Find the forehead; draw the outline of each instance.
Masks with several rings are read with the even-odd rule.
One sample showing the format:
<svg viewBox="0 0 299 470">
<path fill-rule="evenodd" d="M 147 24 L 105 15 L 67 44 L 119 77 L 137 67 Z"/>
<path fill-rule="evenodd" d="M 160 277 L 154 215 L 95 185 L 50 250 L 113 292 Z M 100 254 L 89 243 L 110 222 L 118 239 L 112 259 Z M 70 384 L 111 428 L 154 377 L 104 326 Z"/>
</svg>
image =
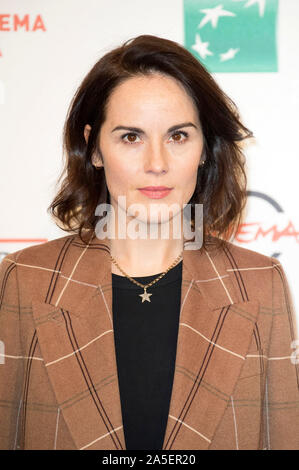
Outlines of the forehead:
<svg viewBox="0 0 299 470">
<path fill-rule="evenodd" d="M 197 114 L 197 110 L 193 100 L 180 82 L 171 76 L 158 73 L 153 73 L 148 75 L 138 75 L 127 79 L 116 87 L 112 92 L 107 102 L 107 113 L 112 114 L 122 112 L 127 113 L 131 111 L 140 113 L 145 111 L 149 111 L 157 109 L 172 112 L 188 113 Z"/>
</svg>

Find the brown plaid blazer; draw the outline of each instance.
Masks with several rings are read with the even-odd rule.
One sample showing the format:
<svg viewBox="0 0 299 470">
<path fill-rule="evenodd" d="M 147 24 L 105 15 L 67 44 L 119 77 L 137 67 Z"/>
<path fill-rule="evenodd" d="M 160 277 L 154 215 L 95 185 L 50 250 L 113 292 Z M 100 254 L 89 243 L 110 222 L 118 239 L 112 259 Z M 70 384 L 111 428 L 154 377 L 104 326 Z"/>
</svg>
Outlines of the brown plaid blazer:
<svg viewBox="0 0 299 470">
<path fill-rule="evenodd" d="M 126 450 L 118 382 L 112 320 L 112 280 L 108 241 L 94 237 L 85 245 L 77 235 L 69 235 L 6 255 L 0 266 L 0 449 L 95 449 Z M 299 373 L 294 342 L 296 333 L 289 289 L 283 269 L 277 260 L 227 242 L 221 251 L 190 250 L 184 243 L 181 306 L 174 380 L 163 450 L 208 449 L 299 449 Z"/>
</svg>

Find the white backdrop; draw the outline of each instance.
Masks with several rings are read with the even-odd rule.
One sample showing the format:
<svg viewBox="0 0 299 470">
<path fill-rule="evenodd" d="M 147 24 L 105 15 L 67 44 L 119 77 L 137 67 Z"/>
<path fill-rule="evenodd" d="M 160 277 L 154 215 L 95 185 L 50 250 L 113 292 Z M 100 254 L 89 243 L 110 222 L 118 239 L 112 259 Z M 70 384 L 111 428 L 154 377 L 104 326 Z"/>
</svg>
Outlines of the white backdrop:
<svg viewBox="0 0 299 470">
<path fill-rule="evenodd" d="M 62 168 L 62 129 L 69 103 L 81 81 L 100 56 L 127 39 L 143 34 L 153 34 L 184 43 L 183 0 L 73 0 L 0 0 L 0 134 L 1 170 L 1 216 L 0 249 L 1 255 L 27 246 L 67 235 L 57 227 L 46 211 L 55 193 L 55 184 Z M 298 53 L 299 47 L 299 0 L 280 0 L 277 26 L 278 48 L 278 73 L 216 73 L 213 77 L 238 106 L 244 123 L 254 132 L 257 139 L 246 148 L 249 188 L 251 192 L 261 193 L 262 197 L 249 196 L 246 222 L 234 243 L 279 259 L 287 273 L 296 309 L 298 324 L 299 306 L 298 272 L 299 256 L 299 214 L 297 209 L 299 157 L 298 145 L 299 73 Z M 16 24 L 24 19 L 23 26 Z"/>
</svg>

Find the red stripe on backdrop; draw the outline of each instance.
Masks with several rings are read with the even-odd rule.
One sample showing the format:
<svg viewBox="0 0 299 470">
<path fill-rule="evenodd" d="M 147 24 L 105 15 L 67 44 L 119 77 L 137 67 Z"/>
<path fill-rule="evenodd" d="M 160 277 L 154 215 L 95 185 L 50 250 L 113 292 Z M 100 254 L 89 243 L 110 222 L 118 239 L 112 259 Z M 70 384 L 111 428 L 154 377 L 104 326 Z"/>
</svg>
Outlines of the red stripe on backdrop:
<svg viewBox="0 0 299 470">
<path fill-rule="evenodd" d="M 45 239 L 19 239 L 15 238 L 7 239 L 1 239 L 0 237 L 0 243 L 28 243 L 37 242 L 37 243 L 41 242 L 46 242 L 49 240 Z"/>
</svg>

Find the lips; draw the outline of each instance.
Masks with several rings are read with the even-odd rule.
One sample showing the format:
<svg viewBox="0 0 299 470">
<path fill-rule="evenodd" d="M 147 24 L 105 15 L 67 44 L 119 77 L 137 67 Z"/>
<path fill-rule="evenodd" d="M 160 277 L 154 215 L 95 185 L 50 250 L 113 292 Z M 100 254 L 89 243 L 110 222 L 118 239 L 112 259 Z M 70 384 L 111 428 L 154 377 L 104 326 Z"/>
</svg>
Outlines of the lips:
<svg viewBox="0 0 299 470">
<path fill-rule="evenodd" d="M 168 190 L 172 189 L 172 188 L 161 186 L 146 186 L 148 187 L 139 188 L 137 188 L 141 190 L 152 191 L 161 191 Z"/>
<path fill-rule="evenodd" d="M 159 199 L 167 196 L 173 188 L 171 188 L 160 186 L 147 186 L 149 187 L 139 188 L 138 188 L 141 193 L 152 199 Z"/>
</svg>

